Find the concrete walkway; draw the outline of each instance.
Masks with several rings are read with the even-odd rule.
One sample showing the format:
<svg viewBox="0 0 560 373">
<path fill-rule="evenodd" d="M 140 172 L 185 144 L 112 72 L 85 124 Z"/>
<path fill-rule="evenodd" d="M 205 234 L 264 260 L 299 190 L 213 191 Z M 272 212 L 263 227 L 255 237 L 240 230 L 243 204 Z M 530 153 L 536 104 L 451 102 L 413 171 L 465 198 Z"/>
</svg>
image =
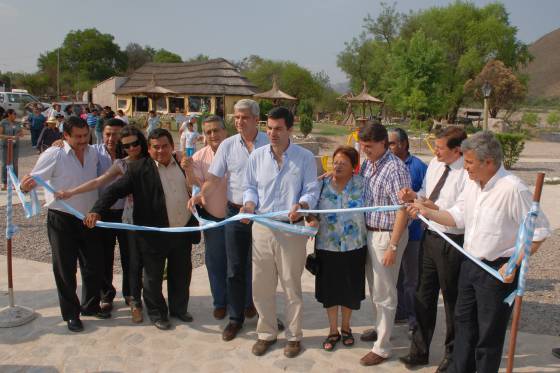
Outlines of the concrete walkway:
<svg viewBox="0 0 560 373">
<path fill-rule="evenodd" d="M 0 372 L 7 372 L 176 372 L 269 372 L 284 371 L 307 372 L 339 372 L 372 371 L 359 365 L 359 359 L 371 348 L 371 344 L 358 341 L 360 333 L 370 326 L 374 318 L 371 303 L 367 300 L 362 303 L 362 309 L 353 316 L 352 323 L 357 342 L 353 348 L 343 348 L 340 343 L 333 353 L 324 352 L 320 347 L 327 330 L 327 320 L 323 308 L 313 299 L 314 279 L 307 272 L 303 276 L 303 286 L 305 299 L 303 353 L 293 360 L 283 357 L 284 334 L 270 353 L 260 358 L 253 356 L 250 351 L 255 339 L 255 320 L 248 321 L 239 338 L 227 343 L 221 340 L 221 331 L 225 323 L 211 317 L 211 300 L 205 266 L 194 270 L 191 288 L 190 310 L 195 320 L 191 324 L 179 323 L 172 318 L 173 328 L 169 331 L 160 331 L 147 322 L 137 325 L 131 323 L 128 310 L 120 297 L 116 303 L 112 319 L 102 320 L 84 317 L 85 331 L 77 334 L 69 332 L 61 319 L 51 266 L 47 264 L 15 258 L 14 263 L 16 304 L 34 308 L 39 317 L 27 325 L 9 329 L 0 329 Z M 519 333 L 515 372 L 560 372 L 560 361 L 551 355 L 551 348 L 560 345 L 560 338 Z M 406 326 L 396 326 L 394 332 L 394 357 L 374 370 L 378 372 L 403 372 L 407 370 L 395 358 L 406 354 L 408 343 Z M 442 306 L 440 306 L 430 365 L 416 372 L 433 372 L 442 355 Z M 5 273 L 2 269 L 0 283 L 0 307 L 8 305 L 8 299 L 4 292 L 7 287 Z M 279 306 L 279 315 L 283 319 L 283 306 Z M 6 258 L 0 255 L 1 269 Z M 278 300 L 281 305 L 283 298 L 279 290 Z M 114 283 L 120 283 L 117 275 Z"/>
</svg>

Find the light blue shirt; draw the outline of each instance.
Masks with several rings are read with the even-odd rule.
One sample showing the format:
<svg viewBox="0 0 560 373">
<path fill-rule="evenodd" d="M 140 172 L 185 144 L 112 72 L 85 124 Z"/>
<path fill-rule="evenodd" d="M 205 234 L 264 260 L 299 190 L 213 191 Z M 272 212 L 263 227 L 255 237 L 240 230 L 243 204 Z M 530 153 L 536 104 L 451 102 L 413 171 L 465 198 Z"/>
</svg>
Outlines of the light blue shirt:
<svg viewBox="0 0 560 373">
<path fill-rule="evenodd" d="M 238 134 L 224 140 L 219 146 L 208 172 L 220 178 L 224 177 L 229 173 L 227 180 L 227 197 L 230 202 L 240 205 L 243 204 L 244 178 L 245 180 L 246 169 L 250 153 L 240 134 Z M 265 133 L 258 132 L 254 142 L 253 152 L 257 149 L 269 144 L 269 140 Z"/>
<path fill-rule="evenodd" d="M 150 132 L 159 127 L 159 124 L 160 120 L 159 116 L 154 116 L 156 117 L 148 117 L 148 125 L 147 130 L 148 136 Z"/>
<path fill-rule="evenodd" d="M 319 184 L 317 180 L 317 173 L 316 162 L 312 153 L 300 146 L 290 143 L 283 155 L 283 161 L 280 168 L 276 161 L 270 145 L 265 146 L 254 151 L 249 158 L 244 186 L 243 203 L 253 202 L 257 205 L 256 212 L 261 214 L 265 213 L 291 209 L 294 204 L 304 202 L 308 204 L 311 209 L 315 208 L 319 195 Z"/>
</svg>

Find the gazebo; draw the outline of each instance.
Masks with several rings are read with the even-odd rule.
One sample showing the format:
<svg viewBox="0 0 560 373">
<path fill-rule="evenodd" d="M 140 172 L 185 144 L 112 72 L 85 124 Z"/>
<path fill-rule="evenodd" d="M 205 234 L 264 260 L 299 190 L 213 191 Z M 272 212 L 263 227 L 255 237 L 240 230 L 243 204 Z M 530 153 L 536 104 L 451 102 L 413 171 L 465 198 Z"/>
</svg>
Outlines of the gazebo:
<svg viewBox="0 0 560 373">
<path fill-rule="evenodd" d="M 172 95 L 177 93 L 174 91 L 157 85 L 155 79 L 155 75 L 156 74 L 152 73 L 152 77 L 150 82 L 146 85 L 142 87 L 132 89 L 128 93 L 133 94 L 144 95 L 150 99 L 155 103 L 159 97 L 160 98 L 164 97 L 167 95 Z"/>
<path fill-rule="evenodd" d="M 363 87 L 362 91 L 359 95 L 351 97 L 346 98 L 346 101 L 352 104 L 362 104 L 362 117 L 357 119 L 358 123 L 359 122 L 365 123 L 367 121 L 366 114 L 366 105 L 370 107 L 370 114 L 373 114 L 373 111 L 371 109 L 372 105 L 383 105 L 384 101 L 377 98 L 371 95 L 367 92 L 366 81 L 363 82 Z"/>
<path fill-rule="evenodd" d="M 267 99 L 272 101 L 273 105 L 279 105 L 281 101 L 297 101 L 297 98 L 290 95 L 280 90 L 278 87 L 276 76 L 273 76 L 273 84 L 272 89 L 268 90 L 268 91 L 256 94 L 252 97 L 263 99 Z"/>
</svg>

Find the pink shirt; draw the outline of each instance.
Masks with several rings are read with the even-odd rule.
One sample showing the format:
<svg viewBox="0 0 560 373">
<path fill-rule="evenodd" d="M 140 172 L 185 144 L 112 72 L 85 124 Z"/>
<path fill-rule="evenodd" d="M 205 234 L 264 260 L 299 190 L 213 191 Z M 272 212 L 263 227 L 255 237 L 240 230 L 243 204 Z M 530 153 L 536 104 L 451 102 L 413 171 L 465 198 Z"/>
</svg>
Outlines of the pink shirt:
<svg viewBox="0 0 560 373">
<path fill-rule="evenodd" d="M 203 199 L 203 205 L 207 212 L 217 218 L 223 218 L 226 216 L 227 194 L 227 176 L 221 179 L 219 186 L 213 195 L 208 199 Z M 205 182 L 208 178 L 209 173 L 208 170 L 214 158 L 215 154 L 209 145 L 208 145 L 197 151 L 193 156 L 193 170 L 194 174 L 201 182 Z"/>
</svg>

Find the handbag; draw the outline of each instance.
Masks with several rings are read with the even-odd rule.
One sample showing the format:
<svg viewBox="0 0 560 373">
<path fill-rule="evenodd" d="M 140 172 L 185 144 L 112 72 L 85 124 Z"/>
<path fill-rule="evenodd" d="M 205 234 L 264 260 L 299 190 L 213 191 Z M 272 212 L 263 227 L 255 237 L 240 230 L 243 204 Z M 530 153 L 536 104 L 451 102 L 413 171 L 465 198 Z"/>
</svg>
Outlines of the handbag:
<svg viewBox="0 0 560 373">
<path fill-rule="evenodd" d="M 312 275 L 316 276 L 319 274 L 320 270 L 320 264 L 319 260 L 317 256 L 317 240 L 315 237 L 314 242 L 314 249 L 313 253 L 308 254 L 306 258 L 305 269 L 307 269 Z M 325 183 L 323 179 L 319 196 L 320 199 L 324 186 Z M 319 214 L 317 217 L 318 221 L 319 219 Z"/>
</svg>

